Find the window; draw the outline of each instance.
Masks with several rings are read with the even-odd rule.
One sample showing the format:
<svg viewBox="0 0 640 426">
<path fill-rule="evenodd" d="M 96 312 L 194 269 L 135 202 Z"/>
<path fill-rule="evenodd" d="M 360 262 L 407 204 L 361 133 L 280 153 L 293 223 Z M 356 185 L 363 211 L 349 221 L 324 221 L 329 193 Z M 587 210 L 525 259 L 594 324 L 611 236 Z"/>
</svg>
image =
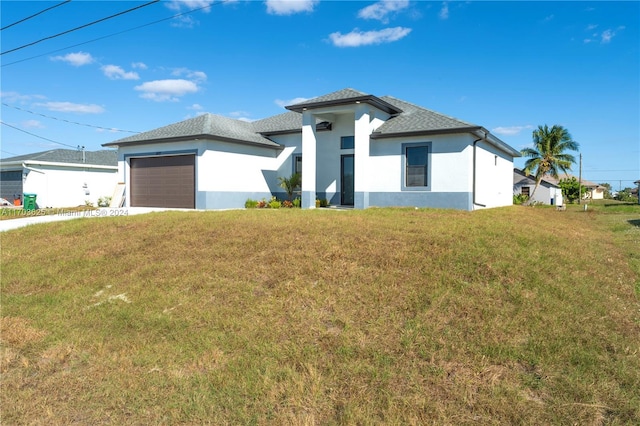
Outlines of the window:
<svg viewBox="0 0 640 426">
<path fill-rule="evenodd" d="M 302 156 L 300 155 L 294 155 L 293 158 L 293 174 L 299 173 L 298 174 L 302 175 Z"/>
<path fill-rule="evenodd" d="M 530 194 L 530 187 L 526 187 L 526 186 L 521 188 L 521 194 L 527 196 L 527 198 Z"/>
<path fill-rule="evenodd" d="M 405 187 L 425 187 L 428 185 L 427 176 L 428 146 L 424 145 L 420 145 L 416 146 L 405 146 L 405 153 L 406 171 L 405 180 Z"/>
<path fill-rule="evenodd" d="M 354 136 L 342 136 L 340 142 L 340 148 L 343 149 L 354 149 Z"/>
</svg>

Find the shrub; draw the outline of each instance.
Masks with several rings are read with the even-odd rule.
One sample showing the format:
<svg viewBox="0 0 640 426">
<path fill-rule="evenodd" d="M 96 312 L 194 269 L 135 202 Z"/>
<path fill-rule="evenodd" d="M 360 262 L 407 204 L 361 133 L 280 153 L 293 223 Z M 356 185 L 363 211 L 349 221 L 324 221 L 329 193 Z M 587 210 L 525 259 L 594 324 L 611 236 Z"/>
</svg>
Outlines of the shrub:
<svg viewBox="0 0 640 426">
<path fill-rule="evenodd" d="M 528 201 L 529 197 L 528 195 L 524 194 L 514 194 L 513 197 L 513 204 L 515 205 L 519 205 L 524 204 Z"/>
<path fill-rule="evenodd" d="M 298 208 L 302 207 L 301 206 L 301 199 L 299 198 L 295 198 L 292 203 L 293 203 L 293 207 Z"/>
<path fill-rule="evenodd" d="M 268 202 L 268 207 L 273 209 L 277 209 L 281 208 L 282 204 L 281 202 L 274 197 L 273 197 L 269 203 Z"/>
<path fill-rule="evenodd" d="M 104 196 L 106 197 L 101 197 L 99 198 L 97 203 L 98 205 L 98 207 L 109 207 L 111 202 L 112 197 L 108 196 Z"/>
<path fill-rule="evenodd" d="M 265 208 L 267 207 L 267 203 L 265 199 L 261 199 L 263 200 L 258 201 L 256 207 L 259 208 Z"/>
<path fill-rule="evenodd" d="M 258 204 L 258 202 L 257 200 L 247 199 L 247 200 L 245 203 L 245 208 L 257 208 Z"/>
<path fill-rule="evenodd" d="M 320 201 L 320 207 L 328 207 L 329 205 L 329 201 L 327 199 L 323 199 L 321 200 Z"/>
<path fill-rule="evenodd" d="M 293 202 L 288 200 L 286 200 L 282 202 L 282 207 L 285 208 L 293 208 Z"/>
</svg>

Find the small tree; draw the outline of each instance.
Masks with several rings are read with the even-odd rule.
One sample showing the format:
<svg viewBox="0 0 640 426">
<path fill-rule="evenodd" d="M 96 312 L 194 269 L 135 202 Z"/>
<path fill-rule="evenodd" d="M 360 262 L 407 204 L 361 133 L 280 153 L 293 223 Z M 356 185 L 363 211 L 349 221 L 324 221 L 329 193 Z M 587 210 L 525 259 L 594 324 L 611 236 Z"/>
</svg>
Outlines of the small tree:
<svg viewBox="0 0 640 426">
<path fill-rule="evenodd" d="M 524 171 L 527 175 L 533 173 L 535 177 L 536 184 L 530 196 L 530 202 L 534 199 L 534 195 L 542 180 L 546 176 L 551 176 L 557 179 L 559 171 L 567 172 L 576 159 L 565 151 L 577 151 L 579 148 L 579 144 L 573 140 L 568 130 L 559 125 L 555 125 L 549 128 L 546 124 L 533 131 L 533 147 L 523 149 L 521 153 L 523 157 L 528 158 L 525 164 Z"/>
<path fill-rule="evenodd" d="M 583 186 L 580 186 L 578 181 L 574 176 L 569 179 L 563 179 L 559 181 L 558 185 L 561 189 L 564 196 L 568 202 L 572 203 L 579 199 L 581 190 L 582 199 L 587 192 L 587 188 Z"/>
<path fill-rule="evenodd" d="M 612 193 L 612 188 L 610 184 L 608 183 L 600 183 L 599 185 L 605 188 L 604 193 L 604 198 L 607 199 L 611 199 L 613 198 Z"/>
<path fill-rule="evenodd" d="M 279 183 L 280 181 L 280 186 L 284 189 L 288 196 L 289 201 L 292 201 L 293 195 L 297 188 L 301 187 L 301 176 L 299 173 L 295 173 L 288 178 L 284 177 L 278 177 Z"/>
</svg>

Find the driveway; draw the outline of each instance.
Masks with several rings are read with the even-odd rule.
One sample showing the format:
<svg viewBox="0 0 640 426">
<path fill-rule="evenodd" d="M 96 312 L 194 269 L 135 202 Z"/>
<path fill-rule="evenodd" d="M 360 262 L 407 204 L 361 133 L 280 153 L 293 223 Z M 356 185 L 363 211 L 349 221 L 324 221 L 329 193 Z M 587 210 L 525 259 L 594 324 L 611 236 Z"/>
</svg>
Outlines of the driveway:
<svg viewBox="0 0 640 426">
<path fill-rule="evenodd" d="M 6 231 L 36 224 L 54 222 L 75 219 L 128 216 L 153 212 L 172 210 L 182 210 L 180 209 L 152 208 L 135 207 L 133 208 L 100 208 L 95 210 L 83 211 L 72 211 L 63 209 L 59 209 L 59 213 L 50 215 L 38 214 L 38 210 L 30 211 L 24 211 L 25 217 L 17 219 L 0 220 L 0 232 Z"/>
</svg>

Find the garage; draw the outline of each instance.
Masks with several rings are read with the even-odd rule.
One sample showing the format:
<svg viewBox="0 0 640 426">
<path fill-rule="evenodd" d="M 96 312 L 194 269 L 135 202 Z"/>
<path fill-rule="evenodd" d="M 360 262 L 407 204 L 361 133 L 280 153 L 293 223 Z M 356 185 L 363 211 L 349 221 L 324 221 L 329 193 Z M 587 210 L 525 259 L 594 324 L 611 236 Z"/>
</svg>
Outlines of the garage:
<svg viewBox="0 0 640 426">
<path fill-rule="evenodd" d="M 13 202 L 16 195 L 21 196 L 23 192 L 23 174 L 21 170 L 14 171 L 4 171 L 0 172 L 0 197 L 5 199 L 11 202 Z"/>
<path fill-rule="evenodd" d="M 130 206 L 136 207 L 195 208 L 195 155 L 176 155 L 172 156 L 165 156 L 134 158 L 130 158 Z"/>
</svg>

